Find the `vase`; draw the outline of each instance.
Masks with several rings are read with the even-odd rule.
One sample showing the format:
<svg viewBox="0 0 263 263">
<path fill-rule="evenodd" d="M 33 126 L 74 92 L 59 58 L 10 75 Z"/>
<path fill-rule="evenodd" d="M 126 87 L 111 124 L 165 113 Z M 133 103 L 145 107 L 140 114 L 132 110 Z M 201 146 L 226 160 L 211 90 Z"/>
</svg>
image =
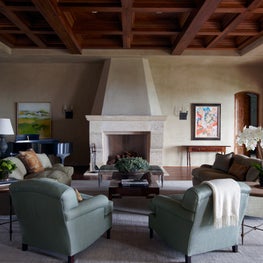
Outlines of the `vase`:
<svg viewBox="0 0 263 263">
<path fill-rule="evenodd" d="M 2 171 L 0 174 L 0 180 L 7 180 L 9 176 L 9 172 L 5 171 Z"/>
</svg>

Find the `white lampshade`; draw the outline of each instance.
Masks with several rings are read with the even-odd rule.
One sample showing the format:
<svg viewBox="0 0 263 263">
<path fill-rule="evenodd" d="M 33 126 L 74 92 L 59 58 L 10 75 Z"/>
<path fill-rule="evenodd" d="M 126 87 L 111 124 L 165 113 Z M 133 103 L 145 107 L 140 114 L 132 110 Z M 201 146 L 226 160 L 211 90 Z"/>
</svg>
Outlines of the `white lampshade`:
<svg viewBox="0 0 263 263">
<path fill-rule="evenodd" d="M 0 135 L 13 135 L 14 133 L 10 119 L 4 118 L 0 118 Z"/>
</svg>

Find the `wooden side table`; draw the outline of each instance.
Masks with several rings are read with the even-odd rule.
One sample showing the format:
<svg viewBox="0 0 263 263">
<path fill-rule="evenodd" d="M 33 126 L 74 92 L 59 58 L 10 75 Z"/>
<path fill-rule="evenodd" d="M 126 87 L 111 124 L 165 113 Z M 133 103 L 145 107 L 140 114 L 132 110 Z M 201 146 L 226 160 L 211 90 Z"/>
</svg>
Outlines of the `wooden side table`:
<svg viewBox="0 0 263 263">
<path fill-rule="evenodd" d="M 226 152 L 226 147 L 230 147 L 231 146 L 221 145 L 223 146 L 219 145 L 186 145 L 182 147 L 184 147 L 186 148 L 187 156 L 187 167 L 191 167 L 191 152 L 218 152 L 222 154 L 225 154 Z"/>
<path fill-rule="evenodd" d="M 9 191 L 9 187 L 10 183 L 6 183 L 8 184 L 0 184 L 0 194 L 6 194 L 6 192 L 9 196 L 9 221 L 1 222 L 0 225 L 9 224 L 9 236 L 11 242 L 12 240 L 12 231 L 13 233 L 12 229 L 13 215 L 12 205 L 12 201 Z"/>
<path fill-rule="evenodd" d="M 248 216 L 263 218 L 263 187 L 260 187 L 258 182 L 246 182 L 251 188 L 250 196 L 249 197 L 247 209 L 245 215 Z M 253 226 L 246 224 L 245 223 L 245 219 L 244 217 L 242 224 L 242 231 L 241 235 L 242 241 L 242 246 L 243 244 L 245 235 L 254 230 L 258 230 L 263 231 L 263 228 L 260 227 L 263 225 L 263 223 L 259 224 L 260 225 Z M 244 232 L 244 228 L 245 226 L 249 228 L 251 228 L 246 232 Z"/>
</svg>

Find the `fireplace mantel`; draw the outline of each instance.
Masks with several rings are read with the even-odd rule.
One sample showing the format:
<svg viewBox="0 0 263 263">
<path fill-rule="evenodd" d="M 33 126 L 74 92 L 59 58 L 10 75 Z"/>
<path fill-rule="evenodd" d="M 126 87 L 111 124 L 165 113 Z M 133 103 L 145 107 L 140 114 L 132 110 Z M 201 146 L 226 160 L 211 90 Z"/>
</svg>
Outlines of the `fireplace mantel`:
<svg viewBox="0 0 263 263">
<path fill-rule="evenodd" d="M 163 137 L 164 123 L 167 117 L 162 115 L 87 115 L 85 116 L 89 124 L 89 138 L 90 144 L 94 143 L 96 147 L 96 165 L 100 167 L 101 165 L 105 165 L 108 159 L 107 152 L 107 140 L 106 138 L 108 134 L 116 134 L 142 132 L 150 132 L 150 143 L 149 141 L 150 154 L 149 163 L 156 165 L 162 165 L 163 159 Z"/>
<path fill-rule="evenodd" d="M 86 115 L 86 119 L 89 121 L 165 121 L 167 117 L 168 116 L 160 115 L 151 115 L 153 116 L 145 115 Z"/>
</svg>

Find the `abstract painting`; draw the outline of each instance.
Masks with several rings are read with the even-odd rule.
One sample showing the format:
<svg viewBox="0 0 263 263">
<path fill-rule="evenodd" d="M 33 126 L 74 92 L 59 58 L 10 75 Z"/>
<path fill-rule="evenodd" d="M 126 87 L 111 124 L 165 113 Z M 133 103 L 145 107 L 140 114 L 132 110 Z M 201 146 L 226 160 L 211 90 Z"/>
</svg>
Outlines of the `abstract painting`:
<svg viewBox="0 0 263 263">
<path fill-rule="evenodd" d="M 221 124 L 221 104 L 192 104 L 192 137 L 191 135 L 192 140 L 220 140 Z"/>
</svg>

